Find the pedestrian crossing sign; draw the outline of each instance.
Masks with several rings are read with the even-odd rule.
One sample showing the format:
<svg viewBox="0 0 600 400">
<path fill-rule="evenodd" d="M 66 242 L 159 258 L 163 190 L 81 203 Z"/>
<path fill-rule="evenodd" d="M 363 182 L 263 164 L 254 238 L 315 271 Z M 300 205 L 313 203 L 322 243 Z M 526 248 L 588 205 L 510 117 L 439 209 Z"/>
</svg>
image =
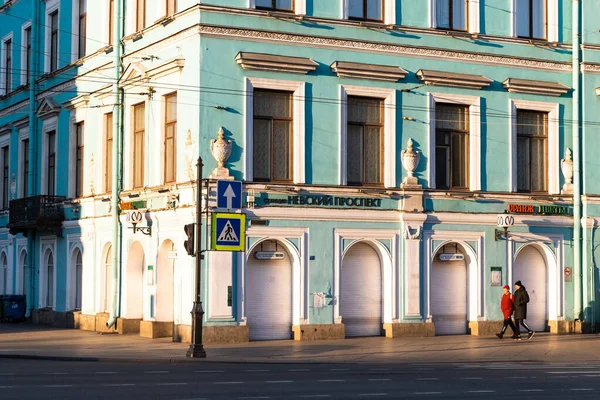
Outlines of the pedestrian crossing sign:
<svg viewBox="0 0 600 400">
<path fill-rule="evenodd" d="M 211 248 L 214 251 L 245 251 L 246 214 L 231 213 L 212 213 Z"/>
</svg>

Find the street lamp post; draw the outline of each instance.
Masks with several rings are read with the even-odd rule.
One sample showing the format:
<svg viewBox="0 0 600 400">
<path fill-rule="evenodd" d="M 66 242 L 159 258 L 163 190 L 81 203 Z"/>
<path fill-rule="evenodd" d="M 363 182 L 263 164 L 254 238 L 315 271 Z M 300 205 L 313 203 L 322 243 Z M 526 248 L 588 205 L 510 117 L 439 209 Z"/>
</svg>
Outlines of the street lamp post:
<svg viewBox="0 0 600 400">
<path fill-rule="evenodd" d="M 497 241 L 504 237 L 504 239 L 508 240 L 508 228 L 514 225 L 514 216 L 506 212 L 503 214 L 497 214 L 497 227 L 503 228 L 503 232 L 497 229 L 495 231 L 495 240 Z"/>
<path fill-rule="evenodd" d="M 202 168 L 203 164 L 200 156 L 197 162 L 197 174 L 196 185 L 197 189 L 196 210 L 196 222 L 197 232 L 195 236 L 195 245 L 196 249 L 195 268 L 196 279 L 195 298 L 192 313 L 192 322 L 191 343 L 189 348 L 186 353 L 186 357 L 191 358 L 206 358 L 206 353 L 203 346 L 202 339 L 202 326 L 204 313 L 201 298 L 201 263 L 203 256 L 203 252 L 201 249 L 201 235 L 202 229 L 201 220 L 202 216 L 201 212 L 202 192 Z"/>
</svg>

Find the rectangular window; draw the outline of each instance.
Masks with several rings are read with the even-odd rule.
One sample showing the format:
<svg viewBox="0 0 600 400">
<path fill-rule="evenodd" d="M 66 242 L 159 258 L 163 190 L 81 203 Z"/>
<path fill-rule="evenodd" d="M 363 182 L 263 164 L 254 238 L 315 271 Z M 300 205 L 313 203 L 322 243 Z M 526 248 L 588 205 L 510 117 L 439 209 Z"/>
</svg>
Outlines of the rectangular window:
<svg viewBox="0 0 600 400">
<path fill-rule="evenodd" d="M 78 54 L 79 58 L 85 57 L 86 53 L 86 31 L 87 9 L 87 0 L 79 0 L 79 24 L 78 29 L 79 27 Z"/>
<path fill-rule="evenodd" d="M 84 124 L 85 123 L 81 122 L 76 125 L 76 144 L 75 177 L 75 197 L 78 198 L 83 195 L 84 179 L 83 175 L 84 159 Z"/>
<path fill-rule="evenodd" d="M 517 27 L 516 31 L 518 37 L 541 39 L 546 39 L 547 35 L 547 0 L 516 0 L 516 15 Z"/>
<path fill-rule="evenodd" d="M 113 46 L 114 38 L 114 15 L 115 11 L 114 9 L 115 5 L 114 4 L 114 0 L 110 0 L 109 2 L 108 19 L 108 43 Z"/>
<path fill-rule="evenodd" d="M 22 175 L 23 189 L 23 197 L 27 197 L 29 193 L 28 192 L 28 186 L 29 164 L 29 139 L 25 139 L 22 143 L 22 152 L 23 150 L 22 157 L 22 169 L 23 177 Z"/>
<path fill-rule="evenodd" d="M 58 11 L 54 11 L 50 16 L 50 72 L 56 71 L 58 67 Z"/>
<path fill-rule="evenodd" d="M 112 193 L 112 180 L 113 148 L 113 113 L 106 113 L 104 120 L 105 144 L 105 153 L 104 176 L 104 183 L 105 193 Z"/>
<path fill-rule="evenodd" d="M 2 173 L 2 201 L 3 209 L 7 209 L 9 206 L 9 148 L 9 146 L 2 147 L 2 162 L 3 166 Z"/>
<path fill-rule="evenodd" d="M 164 149 L 164 183 L 176 182 L 176 143 L 177 121 L 177 94 L 172 94 L 165 97 L 165 126 Z"/>
<path fill-rule="evenodd" d="M 56 142 L 56 131 L 51 131 L 47 133 L 47 195 L 52 196 L 56 194 Z"/>
<path fill-rule="evenodd" d="M 383 159 L 382 155 L 383 143 L 383 100 L 374 98 L 356 97 L 348 97 L 347 104 L 348 125 L 347 130 L 347 181 L 349 185 L 380 185 L 383 181 Z"/>
<path fill-rule="evenodd" d="M 142 30 L 146 27 L 146 0 L 137 0 L 136 17 L 136 31 L 138 32 Z"/>
<path fill-rule="evenodd" d="M 435 120 L 436 136 L 435 140 L 436 150 L 436 188 L 443 189 L 463 189 L 468 188 L 469 182 L 468 169 L 469 171 L 469 133 L 468 129 L 469 123 L 469 106 L 437 103 Z"/>
<path fill-rule="evenodd" d="M 23 186 L 23 197 L 28 197 L 28 186 L 29 164 L 29 139 L 25 139 L 22 144 L 22 148 L 23 152 L 22 157 L 23 169 L 22 167 L 23 174 L 22 178 Z"/>
<path fill-rule="evenodd" d="M 437 28 L 453 30 L 458 30 L 467 31 L 467 4 L 468 0 L 436 0 L 436 24 Z"/>
<path fill-rule="evenodd" d="M 5 62 L 4 68 L 5 74 L 5 94 L 7 94 L 11 91 L 12 87 L 12 40 L 9 39 L 4 42 Z"/>
<path fill-rule="evenodd" d="M 349 19 L 354 20 L 359 20 L 380 22 L 383 21 L 383 0 L 348 0 L 348 15 Z"/>
<path fill-rule="evenodd" d="M 133 155 L 133 187 L 136 188 L 144 187 L 144 164 L 145 119 L 145 104 L 141 103 L 133 107 L 134 121 Z"/>
<path fill-rule="evenodd" d="M 254 104 L 253 157 L 253 172 L 255 181 L 291 181 L 292 177 L 292 128 L 293 120 L 292 101 L 293 95 L 289 92 L 265 90 L 255 90 L 253 100 Z"/>
<path fill-rule="evenodd" d="M 548 124 L 548 113 L 544 112 L 524 110 L 517 110 L 517 190 L 521 192 L 547 192 L 547 165 L 546 156 L 547 152 Z"/>
<path fill-rule="evenodd" d="M 169 16 L 176 14 L 177 10 L 177 0 L 166 0 L 166 15 Z"/>
<path fill-rule="evenodd" d="M 25 29 L 25 36 L 24 40 L 25 44 L 25 68 L 26 80 L 25 84 L 29 83 L 30 72 L 31 68 L 31 27 L 29 27 Z"/>
<path fill-rule="evenodd" d="M 293 0 L 256 0 L 255 5 L 257 9 L 271 10 L 284 11 L 294 11 L 293 6 Z"/>
</svg>

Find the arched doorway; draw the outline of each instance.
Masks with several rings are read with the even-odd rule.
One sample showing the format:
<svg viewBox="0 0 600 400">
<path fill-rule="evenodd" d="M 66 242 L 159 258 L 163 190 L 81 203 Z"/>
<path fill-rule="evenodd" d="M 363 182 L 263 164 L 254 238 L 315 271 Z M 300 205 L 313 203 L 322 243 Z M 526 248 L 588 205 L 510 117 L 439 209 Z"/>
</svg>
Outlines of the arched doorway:
<svg viewBox="0 0 600 400">
<path fill-rule="evenodd" d="M 292 269 L 293 261 L 286 249 L 282 244 L 275 240 L 266 240 L 257 245 L 248 258 L 246 269 L 246 315 L 250 340 L 265 340 L 290 339 L 292 334 Z M 270 258 L 269 254 L 277 254 Z"/>
<path fill-rule="evenodd" d="M 340 313 L 347 337 L 358 336 L 379 336 L 382 332 L 382 265 L 378 253 L 367 243 L 361 242 L 353 245 L 347 250 L 343 257 L 341 270 L 340 297 Z"/>
<path fill-rule="evenodd" d="M 144 289 L 144 281 L 143 283 L 145 256 L 143 248 L 140 242 L 136 241 L 129 248 L 128 254 L 126 282 L 124 286 L 126 295 L 125 317 L 131 319 L 143 319 Z"/>
<path fill-rule="evenodd" d="M 527 315 L 526 322 L 534 331 L 543 331 L 547 330 L 548 309 L 547 292 L 548 283 L 547 276 L 547 264 L 546 259 L 536 245 L 527 245 L 519 251 L 516 257 L 513 269 L 513 282 L 520 280 L 527 291 L 529 295 L 530 301 L 527 306 Z"/>
<path fill-rule="evenodd" d="M 174 259 L 168 258 L 168 253 L 175 250 L 174 243 L 170 240 L 165 240 L 159 248 L 157 264 L 156 279 L 156 296 L 155 300 L 156 320 L 164 322 L 172 322 L 174 319 Z"/>
<path fill-rule="evenodd" d="M 54 282 L 54 260 L 52 250 L 47 250 L 45 259 L 46 271 L 46 287 L 45 306 L 50 308 L 54 307 L 54 287 L 55 289 Z"/>
<path fill-rule="evenodd" d="M 27 278 L 26 280 L 27 274 L 27 253 L 26 251 L 22 251 L 19 259 L 21 260 L 19 262 L 21 274 L 21 287 L 20 285 L 21 294 L 26 295 L 27 293 Z"/>
<path fill-rule="evenodd" d="M 71 297 L 70 302 L 73 309 L 77 310 L 81 310 L 82 302 L 82 286 L 83 282 L 82 275 L 83 271 L 82 258 L 82 254 L 80 249 L 76 248 L 73 253 L 71 260 L 72 265 L 71 270 L 71 280 L 72 284 L 71 291 Z"/>
<path fill-rule="evenodd" d="M 8 275 L 9 277 L 8 270 L 8 264 L 7 257 L 5 252 L 2 252 L 0 256 L 0 268 L 2 271 L 2 284 L 1 291 L 2 289 L 2 294 L 8 294 L 9 288 Z"/>
<path fill-rule="evenodd" d="M 102 268 L 103 272 L 102 277 L 103 289 L 101 293 L 103 293 L 102 307 L 102 311 L 109 313 L 112 311 L 113 297 L 114 285 L 113 278 L 112 257 L 112 253 L 113 249 L 111 244 L 107 244 L 104 249 L 103 253 L 102 262 Z"/>
<path fill-rule="evenodd" d="M 432 259 L 430 296 L 431 302 L 431 313 L 436 335 L 466 334 L 468 326 L 468 292 L 469 288 L 468 269 L 468 255 L 463 251 L 462 246 L 457 243 L 447 243 L 438 250 Z"/>
</svg>

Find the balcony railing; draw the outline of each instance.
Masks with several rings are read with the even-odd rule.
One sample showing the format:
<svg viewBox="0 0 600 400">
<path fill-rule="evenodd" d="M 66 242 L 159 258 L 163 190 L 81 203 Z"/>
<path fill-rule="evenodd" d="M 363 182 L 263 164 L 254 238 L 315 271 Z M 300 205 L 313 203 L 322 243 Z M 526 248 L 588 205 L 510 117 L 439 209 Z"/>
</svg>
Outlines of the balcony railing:
<svg viewBox="0 0 600 400">
<path fill-rule="evenodd" d="M 61 237 L 62 225 L 64 218 L 62 203 L 66 198 L 63 196 L 54 196 L 40 195 L 10 201 L 9 206 L 9 223 L 7 226 L 12 234 L 22 233 L 26 235 L 30 229 L 39 232 L 53 232 Z"/>
</svg>

